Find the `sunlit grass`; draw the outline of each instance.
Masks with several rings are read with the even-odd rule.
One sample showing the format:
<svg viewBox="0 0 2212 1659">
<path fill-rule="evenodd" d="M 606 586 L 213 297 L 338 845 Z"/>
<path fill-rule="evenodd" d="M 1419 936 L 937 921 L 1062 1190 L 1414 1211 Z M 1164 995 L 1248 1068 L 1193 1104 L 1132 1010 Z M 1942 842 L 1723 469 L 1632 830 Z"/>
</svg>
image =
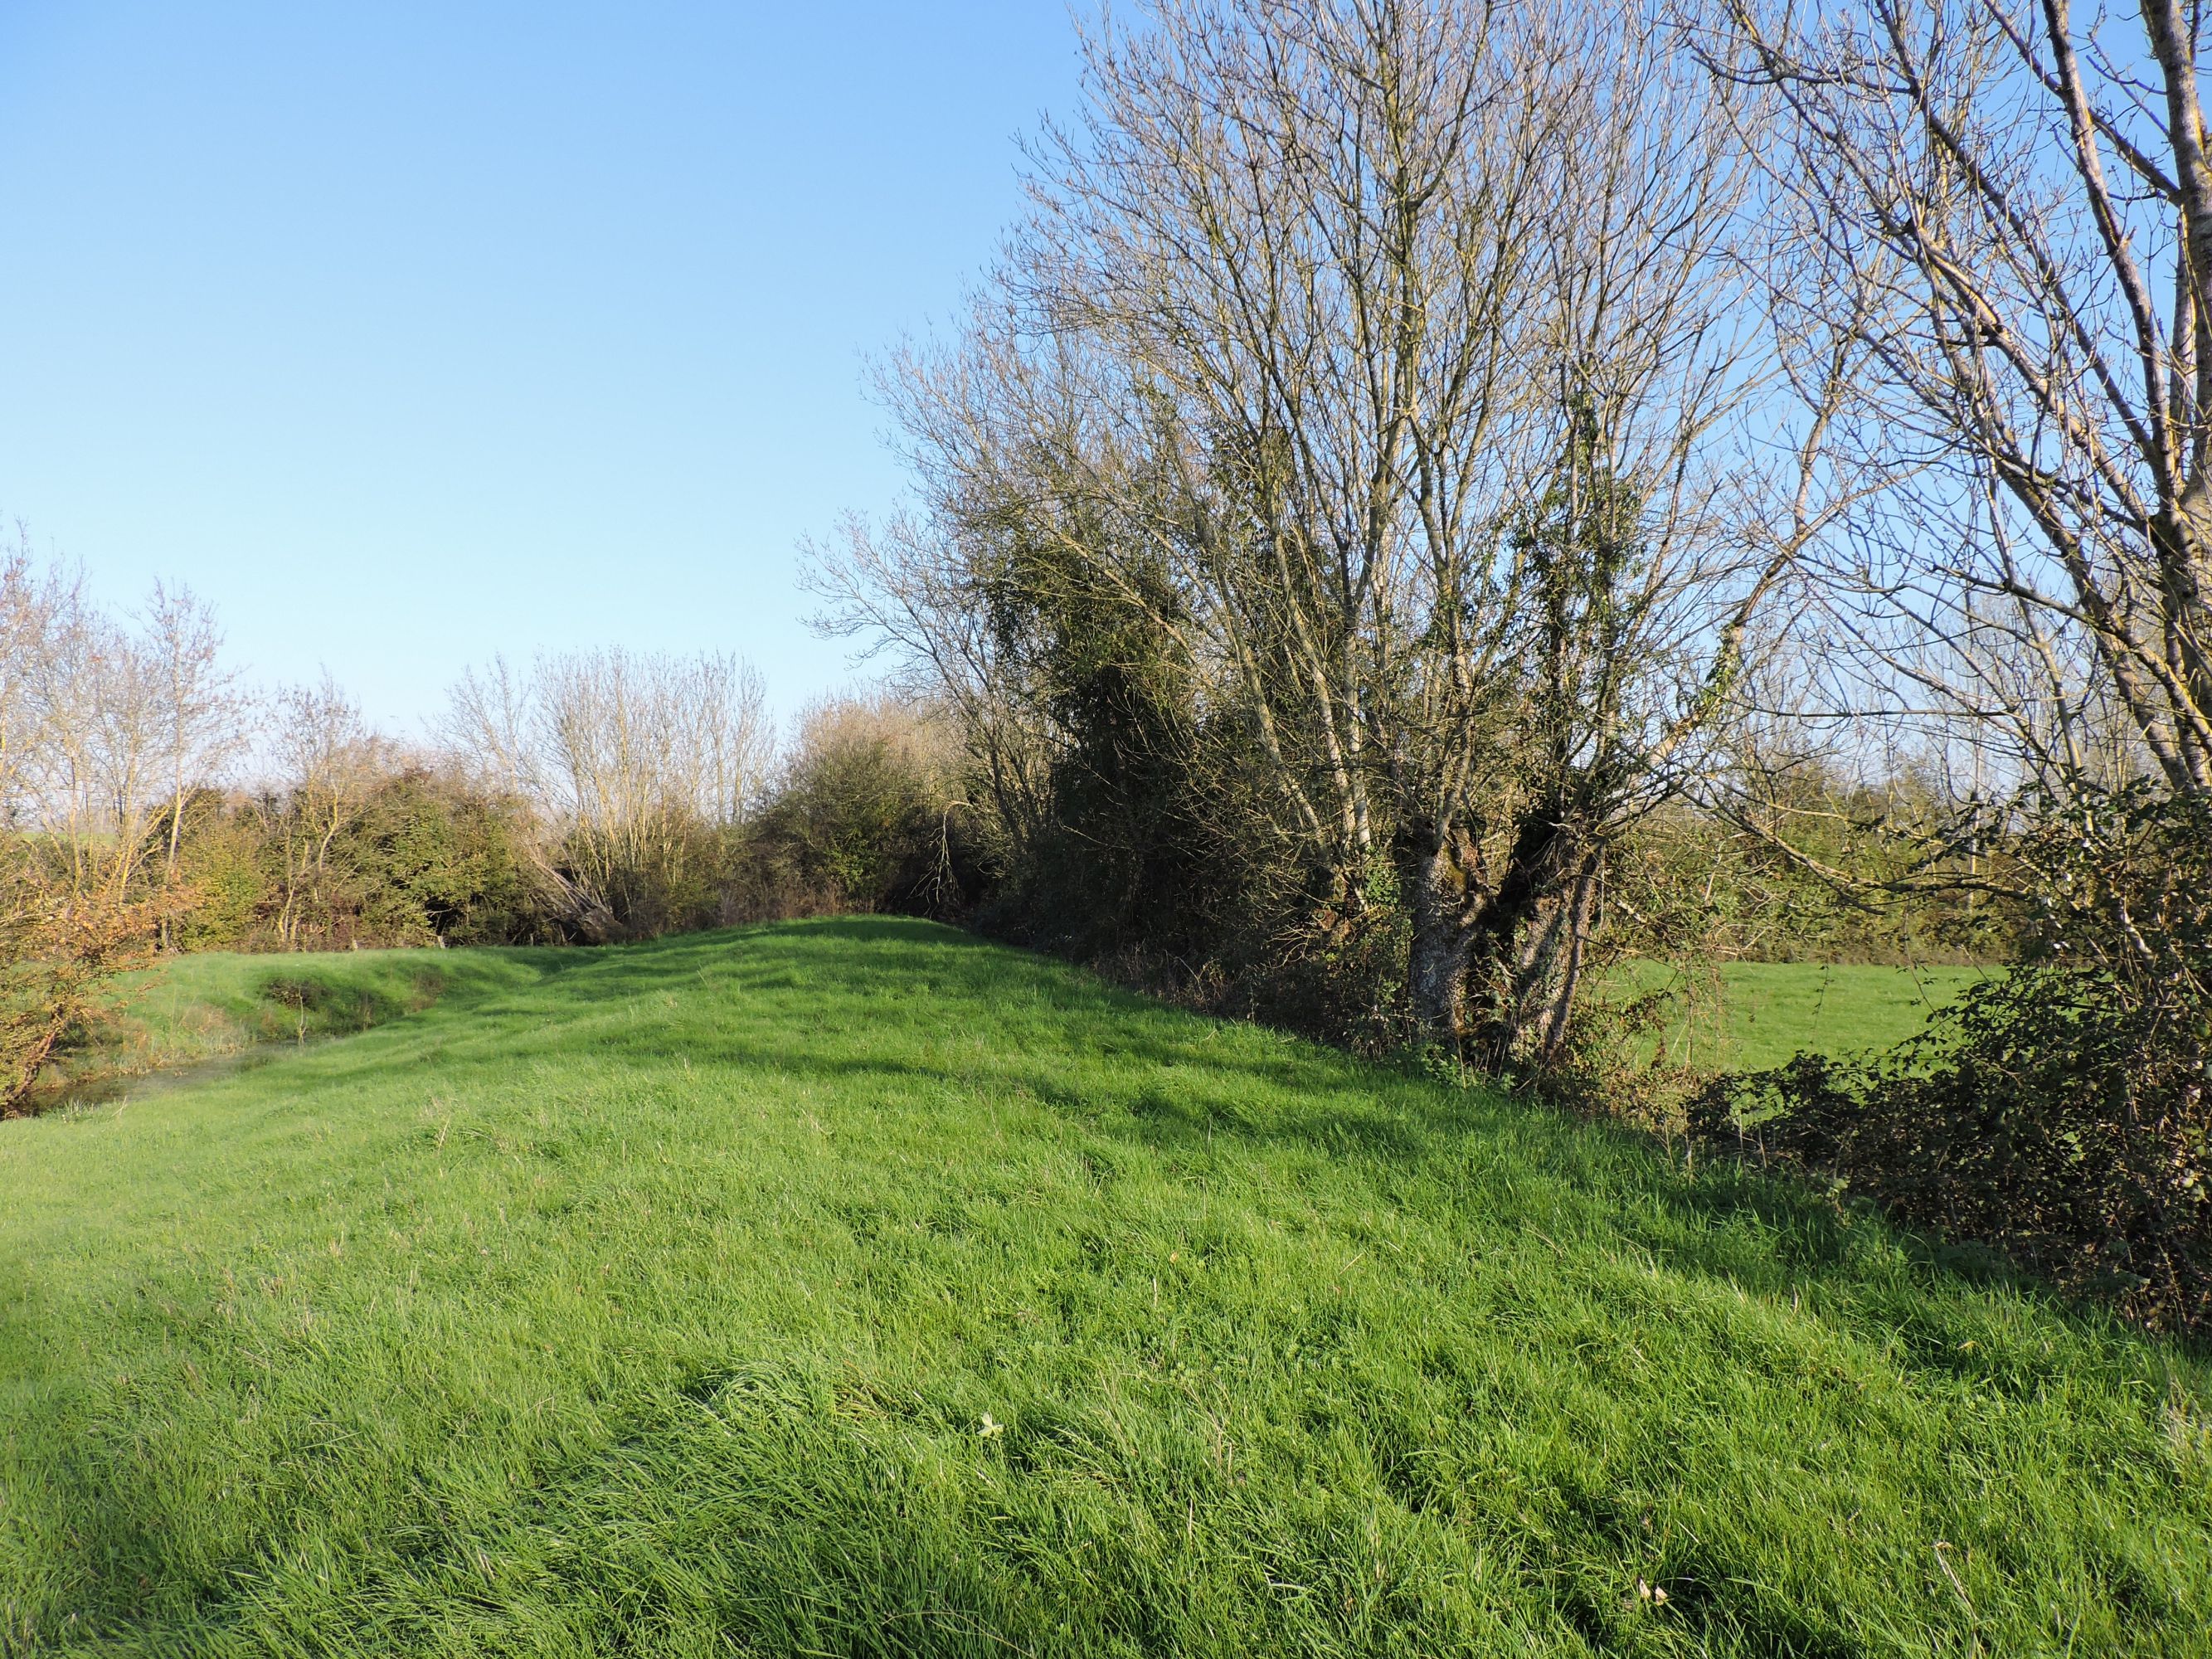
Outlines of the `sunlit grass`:
<svg viewBox="0 0 2212 1659">
<path fill-rule="evenodd" d="M 916 922 L 833 922 L 689 938 L 624 951 L 529 953 L 409 1017 L 195 1087 L 0 1128 L 0 1649 L 122 1653 L 2184 1654 L 2212 1651 L 2212 1378 L 2201 1361 L 1935 1261 L 1884 1228 L 1727 1170 L 1691 1172 L 1627 1133 L 1377 1069 L 1254 1028 L 1209 1023 L 1103 988 L 1078 972 Z"/>
<path fill-rule="evenodd" d="M 1663 1022 L 1668 1060 L 1700 1071 L 1758 1070 L 1778 1066 L 1800 1051 L 1836 1055 L 1892 1047 L 1924 1030 L 1930 1013 L 1998 969 L 1988 968 L 1731 962 L 1702 968 L 1639 961 L 1615 971 L 1612 982 L 1598 987 L 1595 1001 L 1620 1000 L 1623 987 L 1640 994 L 1671 987 L 1676 994 Z"/>
<path fill-rule="evenodd" d="M 43 1081 L 47 1089 L 82 1093 L 88 1084 L 111 1082 L 222 1060 L 269 1043 L 346 1035 L 428 1007 L 452 990 L 471 995 L 533 979 L 546 952 L 521 950 L 417 950 L 301 953 L 205 952 L 170 957 L 118 979 L 110 1010 L 64 1049 Z"/>
</svg>

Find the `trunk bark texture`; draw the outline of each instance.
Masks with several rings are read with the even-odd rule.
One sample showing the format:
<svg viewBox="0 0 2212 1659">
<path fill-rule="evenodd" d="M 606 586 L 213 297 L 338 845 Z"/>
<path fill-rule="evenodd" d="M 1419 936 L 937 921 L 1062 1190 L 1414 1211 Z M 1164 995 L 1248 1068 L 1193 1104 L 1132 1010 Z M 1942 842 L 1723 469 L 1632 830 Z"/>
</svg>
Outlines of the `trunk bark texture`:
<svg viewBox="0 0 2212 1659">
<path fill-rule="evenodd" d="M 1462 849 L 1431 827 L 1407 836 L 1401 855 L 1404 884 L 1412 927 L 1408 960 L 1408 986 L 1413 1011 L 1423 1036 L 1459 1055 L 1464 1037 L 1466 1019 L 1466 987 L 1472 934 L 1468 910 L 1469 873 L 1463 865 Z"/>
</svg>

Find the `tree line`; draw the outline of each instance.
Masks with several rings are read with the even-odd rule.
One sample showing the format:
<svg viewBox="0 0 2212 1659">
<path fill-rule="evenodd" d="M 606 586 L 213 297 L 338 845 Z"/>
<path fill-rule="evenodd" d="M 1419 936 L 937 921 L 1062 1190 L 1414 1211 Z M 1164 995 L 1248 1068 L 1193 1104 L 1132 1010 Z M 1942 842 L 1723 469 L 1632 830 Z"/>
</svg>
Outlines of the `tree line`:
<svg viewBox="0 0 2212 1659">
<path fill-rule="evenodd" d="M 1633 1092 L 1592 1063 L 1620 1011 L 1593 1005 L 1594 967 L 1612 950 L 1712 935 L 1715 859 L 1784 899 L 1808 889 L 2003 947 L 2020 964 L 1879 1075 L 1808 1068 L 1701 1102 L 1704 1128 L 1856 1180 L 1917 1221 L 1970 1226 L 2069 1282 L 2112 1287 L 2142 1316 L 2188 1324 L 2212 1316 L 2212 1132 L 2203 854 L 2212 829 L 2212 206 L 2194 9 L 2154 0 L 2124 19 L 2039 0 L 1672 0 L 1601 7 L 1579 0 L 1159 0 L 1085 35 L 1082 106 L 1028 149 L 1030 204 L 956 330 L 888 358 L 878 380 L 915 481 L 912 508 L 811 550 L 823 619 L 956 708 L 1000 871 L 998 913 L 1035 939 L 1163 967 L 1214 995 L 1600 1104 Z"/>
<path fill-rule="evenodd" d="M 1332 1019 L 1385 1029 L 1495 1073 L 1556 1074 L 1572 1066 L 1594 956 L 1688 924 L 1673 895 L 1637 884 L 1696 855 L 1785 887 L 1796 872 L 1864 878 L 1863 855 L 1818 869 L 1820 853 L 1877 798 L 1915 794 L 1914 821 L 1941 818 L 1963 781 L 1914 732 L 1875 752 L 1808 752 L 1761 700 L 1788 664 L 1815 549 L 1846 532 L 1865 492 L 1835 440 L 1862 392 L 1856 349 L 1784 325 L 1768 147 L 1775 106 L 1711 61 L 1690 20 L 1663 8 L 1282 3 L 1159 4 L 1134 27 L 1089 37 L 1085 105 L 1032 149 L 1031 210 L 952 336 L 891 357 L 879 377 L 917 483 L 915 510 L 813 550 L 828 629 L 866 641 L 959 713 L 1006 874 L 1000 903 L 1040 937 L 1182 962 Z M 1977 854 L 1963 847 L 1922 860 L 1935 876 Z M 1857 879 L 1869 903 L 1894 883 Z"/>
<path fill-rule="evenodd" d="M 787 737 L 773 731 L 760 678 L 729 655 L 670 656 L 610 648 L 547 654 L 524 671 L 500 662 L 462 676 L 433 731 L 411 744 L 378 731 L 332 681 L 252 696 L 222 654 L 217 618 L 189 592 L 163 586 L 131 616 L 96 604 L 79 573 L 40 563 L 22 544 L 0 562 L 0 1114 L 36 1104 L 37 1078 L 56 1046 L 81 1033 L 112 996 L 118 973 L 167 950 L 289 951 L 514 943 L 599 943 L 812 911 L 938 907 L 947 884 L 944 809 L 958 766 L 957 738 L 933 710 L 872 694 L 831 699 L 806 710 Z"/>
</svg>

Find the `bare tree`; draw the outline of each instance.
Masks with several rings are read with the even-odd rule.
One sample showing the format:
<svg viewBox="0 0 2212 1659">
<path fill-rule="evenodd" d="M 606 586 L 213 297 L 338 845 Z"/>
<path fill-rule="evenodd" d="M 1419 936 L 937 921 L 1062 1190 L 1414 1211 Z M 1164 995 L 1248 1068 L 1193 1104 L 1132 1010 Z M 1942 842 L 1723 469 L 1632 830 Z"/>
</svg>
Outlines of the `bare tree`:
<svg viewBox="0 0 2212 1659">
<path fill-rule="evenodd" d="M 244 698 L 238 693 L 236 676 L 221 660 L 222 634 L 210 608 L 186 589 L 157 583 L 143 618 L 148 652 L 160 680 L 163 757 L 168 787 L 168 831 L 164 853 L 167 872 L 173 878 L 179 854 L 185 801 L 191 787 L 216 781 L 226 765 L 241 752 L 250 732 Z"/>
<path fill-rule="evenodd" d="M 1387 869 L 1413 921 L 1409 978 L 1422 1024 L 1449 1042 L 1463 1037 L 1470 981 L 1484 994 L 1479 1034 L 1492 1056 L 1559 1052 L 1607 846 L 1638 814 L 1674 791 L 1719 715 L 1755 609 L 1820 517 L 1816 416 L 1763 459 L 1735 441 L 1770 399 L 1735 232 L 1746 171 L 1726 100 L 1647 15 L 1394 0 L 1169 0 L 1133 31 L 1091 37 L 1085 118 L 1047 135 L 1035 154 L 1034 214 L 953 349 L 903 356 L 887 378 L 932 522 L 856 538 L 817 572 L 845 626 L 875 625 L 932 665 L 965 707 L 1020 708 L 1019 692 L 987 700 L 977 688 L 1020 675 L 1020 653 L 957 617 L 1016 544 L 1046 544 L 1168 635 L 1217 701 L 1248 720 L 1276 804 L 1268 827 L 1328 871 L 1328 915 L 1355 927 Z"/>
<path fill-rule="evenodd" d="M 943 698 L 954 712 L 968 760 L 987 788 L 994 817 L 1017 849 L 1026 854 L 1038 843 L 1048 808 L 1050 766 L 1065 745 L 1048 708 L 1052 690 L 1021 632 L 1001 625 L 988 562 L 973 558 L 943 514 L 927 519 L 899 514 L 878 527 L 849 516 L 831 544 L 807 544 L 803 550 L 804 580 L 826 604 L 814 623 L 825 634 L 860 640 L 864 659 L 889 656 L 896 686 L 916 698 Z"/>
<path fill-rule="evenodd" d="M 1699 21 L 1701 48 L 1718 74 L 1776 94 L 1784 118 L 1767 154 L 1776 262 L 1801 355 L 1851 359 L 1851 396 L 1835 424 L 1843 448 L 1887 488 L 1822 546 L 1815 622 L 1829 646 L 1796 681 L 1798 708 L 1863 730 L 1875 719 L 1953 758 L 1994 793 L 2030 790 L 2060 805 L 2145 773 L 2183 795 L 2212 794 L 2212 180 L 2201 93 L 2201 9 L 2181 0 L 2148 0 L 2125 15 L 2077 15 L 2064 0 L 1850 0 L 1808 5 L 1717 0 Z"/>
<path fill-rule="evenodd" d="M 40 606 L 41 629 L 22 666 L 28 741 L 18 757 L 16 775 L 31 817 L 66 863 L 70 890 L 82 894 L 99 889 L 118 899 L 141 872 L 156 792 L 162 715 L 160 677 L 137 641 L 88 599 L 80 578 L 56 572 L 46 578 Z"/>
<path fill-rule="evenodd" d="M 0 557 L 0 829 L 12 830 L 35 819 L 38 811 L 35 756 L 40 729 L 38 688 L 51 630 L 54 597 L 50 583 L 40 577 L 33 556 L 27 531 L 18 526 L 16 544 Z"/>
<path fill-rule="evenodd" d="M 135 879 L 141 873 L 159 713 L 159 688 L 137 644 L 87 601 L 81 578 L 67 569 L 40 570 L 21 532 L 16 546 L 0 560 L 0 812 L 4 812 L 4 846 L 0 846 L 0 1117 L 22 1109 L 43 1066 L 65 1033 L 102 1006 L 117 973 L 139 960 L 168 907 Z"/>
<path fill-rule="evenodd" d="M 498 659 L 486 673 L 468 672 L 453 690 L 444 736 L 482 775 L 533 807 L 545 836 L 535 849 L 540 878 L 557 894 L 574 925 L 593 935 L 635 920 L 624 913 L 643 901 L 643 888 L 665 880 L 702 828 L 715 831 L 743 822 L 766 782 L 773 750 L 760 678 L 735 657 L 710 653 L 687 659 L 613 649 L 543 656 L 526 678 Z"/>
<path fill-rule="evenodd" d="M 187 800 L 193 788 L 210 782 L 243 750 L 248 732 L 245 702 L 237 690 L 236 678 L 221 661 L 222 636 L 210 609 L 185 589 L 157 584 L 143 619 L 147 653 L 158 684 L 161 744 L 168 787 L 163 871 L 165 881 L 173 884 L 177 877 Z"/>
<path fill-rule="evenodd" d="M 281 830 L 283 863 L 276 932 L 288 948 L 300 948 L 308 927 L 326 904 L 331 851 L 341 835 L 357 820 L 378 783 L 393 770 L 392 746 L 368 726 L 357 708 L 326 672 L 319 684 L 283 688 L 276 696 L 270 741 L 276 773 L 270 808 Z"/>
</svg>

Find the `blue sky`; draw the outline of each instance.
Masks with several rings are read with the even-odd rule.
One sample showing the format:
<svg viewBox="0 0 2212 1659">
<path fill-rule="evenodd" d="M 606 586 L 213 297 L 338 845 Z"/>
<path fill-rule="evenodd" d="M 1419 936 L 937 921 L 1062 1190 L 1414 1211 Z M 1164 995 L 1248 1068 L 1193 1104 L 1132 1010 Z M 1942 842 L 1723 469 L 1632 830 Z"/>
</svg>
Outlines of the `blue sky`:
<svg viewBox="0 0 2212 1659">
<path fill-rule="evenodd" d="M 185 582 L 216 605 L 237 663 L 264 683 L 333 673 L 388 728 L 410 731 L 466 662 L 590 643 L 738 650 L 763 669 L 782 709 L 849 678 L 843 650 L 805 633 L 794 547 L 848 508 L 880 513 L 901 489 L 863 380 L 866 356 L 948 318 L 1020 205 L 1016 137 L 1076 94 L 1073 25 L 1055 0 L 931 5 L 382 3 L 0 2 L 0 514 L 27 522 L 38 547 L 82 562 L 103 598 L 128 605 L 158 576 Z"/>
</svg>

